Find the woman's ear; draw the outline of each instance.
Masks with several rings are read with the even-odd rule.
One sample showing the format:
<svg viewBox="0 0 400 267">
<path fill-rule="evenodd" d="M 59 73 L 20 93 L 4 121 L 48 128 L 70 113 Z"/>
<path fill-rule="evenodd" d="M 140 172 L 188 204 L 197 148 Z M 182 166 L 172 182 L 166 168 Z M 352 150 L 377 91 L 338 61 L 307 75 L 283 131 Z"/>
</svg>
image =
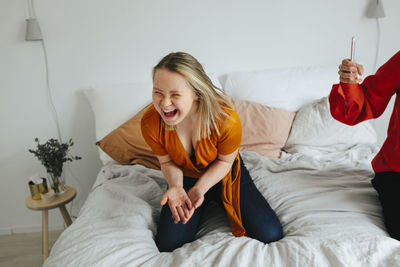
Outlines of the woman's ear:
<svg viewBox="0 0 400 267">
<path fill-rule="evenodd" d="M 200 99 L 200 95 L 196 90 L 192 91 L 194 92 L 194 99 L 195 101 L 199 101 Z"/>
</svg>

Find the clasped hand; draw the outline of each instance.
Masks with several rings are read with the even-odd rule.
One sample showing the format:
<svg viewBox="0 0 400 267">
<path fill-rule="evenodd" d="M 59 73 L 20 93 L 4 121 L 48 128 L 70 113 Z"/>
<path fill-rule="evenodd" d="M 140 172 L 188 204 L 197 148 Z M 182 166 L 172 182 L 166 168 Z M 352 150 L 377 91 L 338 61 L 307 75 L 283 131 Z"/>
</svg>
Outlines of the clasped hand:
<svg viewBox="0 0 400 267">
<path fill-rule="evenodd" d="M 340 81 L 344 83 L 358 83 L 362 81 L 361 79 L 360 78 L 359 80 L 357 75 L 362 75 L 364 71 L 364 69 L 362 65 L 349 60 L 350 59 L 344 59 L 339 67 L 339 69 L 338 73 L 340 76 Z"/>
<path fill-rule="evenodd" d="M 204 200 L 204 194 L 195 186 L 190 189 L 187 194 L 182 186 L 171 186 L 164 194 L 160 202 L 162 206 L 168 202 L 169 207 L 171 211 L 174 222 L 176 225 L 180 220 L 184 224 L 186 224 L 192 216 L 196 208 L 200 207 Z"/>
</svg>

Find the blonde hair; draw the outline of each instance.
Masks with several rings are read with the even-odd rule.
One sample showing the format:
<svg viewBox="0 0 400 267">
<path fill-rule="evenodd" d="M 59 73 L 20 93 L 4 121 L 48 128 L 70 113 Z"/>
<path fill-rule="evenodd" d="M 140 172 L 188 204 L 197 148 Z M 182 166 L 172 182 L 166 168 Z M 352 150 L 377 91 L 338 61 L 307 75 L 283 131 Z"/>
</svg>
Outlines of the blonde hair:
<svg viewBox="0 0 400 267">
<path fill-rule="evenodd" d="M 214 129 L 219 136 L 218 124 L 233 118 L 221 107 L 224 106 L 229 109 L 233 109 L 231 103 L 224 97 L 225 93 L 214 85 L 211 80 L 206 74 L 202 66 L 194 57 L 187 53 L 181 52 L 167 54 L 153 69 L 153 81 L 156 69 L 166 69 L 178 73 L 183 76 L 188 83 L 192 88 L 198 97 L 198 126 L 195 132 L 196 140 L 209 137 Z M 165 124 L 166 129 L 175 128 Z"/>
</svg>

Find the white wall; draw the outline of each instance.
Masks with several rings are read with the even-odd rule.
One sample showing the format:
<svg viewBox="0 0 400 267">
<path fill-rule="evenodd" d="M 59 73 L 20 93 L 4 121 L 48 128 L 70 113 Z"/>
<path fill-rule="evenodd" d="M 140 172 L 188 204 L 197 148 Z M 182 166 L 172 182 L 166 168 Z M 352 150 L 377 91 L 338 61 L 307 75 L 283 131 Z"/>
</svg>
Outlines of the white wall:
<svg viewBox="0 0 400 267">
<path fill-rule="evenodd" d="M 179 50 L 191 53 L 201 61 L 207 70 L 221 75 L 231 71 L 255 70 L 280 67 L 328 65 L 339 64 L 342 58 L 348 57 L 351 35 L 357 35 L 357 59 L 371 72 L 375 53 L 376 31 L 376 20 L 365 18 L 365 10 L 371 0 L 335 1 L 307 0 L 303 1 L 291 0 L 256 0 L 242 1 L 226 0 L 214 1 L 172 0 L 166 1 L 146 0 L 34 0 L 36 14 L 41 26 L 48 52 L 50 83 L 56 108 L 59 114 L 62 134 L 64 139 L 74 138 L 75 144 L 71 154 L 83 156 L 83 160 L 70 163 L 66 169 L 67 183 L 77 188 L 78 196 L 73 203 L 72 214 L 77 214 L 87 195 L 101 166 L 95 145 L 94 116 L 80 90 L 94 84 L 122 83 L 149 79 L 151 68 L 166 53 Z M 29 192 L 27 184 L 28 177 L 34 173 L 45 173 L 44 169 L 27 149 L 34 147 L 34 136 L 43 141 L 56 136 L 56 128 L 46 99 L 43 51 L 39 42 L 24 42 L 25 20 L 28 16 L 27 0 L 0 0 L 0 143 L 0 172 L 1 176 L 0 197 L 0 233 L 7 233 L 40 230 L 41 220 L 40 213 L 25 209 L 24 201 Z M 400 37 L 398 33 L 400 2 L 395 0 L 385 0 L 384 5 L 387 17 L 380 21 L 382 34 L 380 55 L 378 65 L 383 63 L 400 48 Z M 381 142 L 384 138 L 389 114 L 385 113 L 383 118 L 374 122 Z M 51 211 L 49 225 L 56 228 L 63 224 L 59 211 Z"/>
</svg>

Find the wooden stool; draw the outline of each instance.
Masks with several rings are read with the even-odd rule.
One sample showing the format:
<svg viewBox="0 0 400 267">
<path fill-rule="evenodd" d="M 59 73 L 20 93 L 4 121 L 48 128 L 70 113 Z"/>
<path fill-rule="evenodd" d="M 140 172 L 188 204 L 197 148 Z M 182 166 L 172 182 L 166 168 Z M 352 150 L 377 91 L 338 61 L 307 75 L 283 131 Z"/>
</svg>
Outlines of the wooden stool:
<svg viewBox="0 0 400 267">
<path fill-rule="evenodd" d="M 75 188 L 66 185 L 66 190 L 63 194 L 59 195 L 52 201 L 48 203 L 44 203 L 40 200 L 33 200 L 31 196 L 26 198 L 26 207 L 32 210 L 42 210 L 42 250 L 43 260 L 48 259 L 48 210 L 50 209 L 59 208 L 65 222 L 67 226 L 71 225 L 72 221 L 68 212 L 64 205 L 75 199 L 76 193 Z"/>
</svg>

